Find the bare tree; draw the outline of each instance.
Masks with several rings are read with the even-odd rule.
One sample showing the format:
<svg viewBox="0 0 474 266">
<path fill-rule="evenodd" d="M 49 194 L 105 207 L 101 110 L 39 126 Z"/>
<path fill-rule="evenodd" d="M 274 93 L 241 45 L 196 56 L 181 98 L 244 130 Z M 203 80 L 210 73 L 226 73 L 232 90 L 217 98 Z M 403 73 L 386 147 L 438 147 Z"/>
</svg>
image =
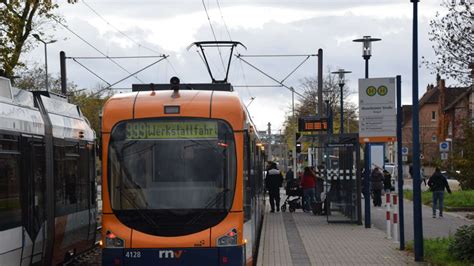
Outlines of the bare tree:
<svg viewBox="0 0 474 266">
<path fill-rule="evenodd" d="M 317 96 L 318 86 L 316 77 L 312 77 L 310 78 L 304 78 L 301 82 L 300 88 L 304 89 L 302 93 L 304 97 L 295 107 L 295 116 L 298 117 L 316 115 L 317 105 Z M 331 107 L 333 115 L 333 122 L 335 133 L 340 127 L 340 98 L 341 92 L 336 75 L 330 74 L 330 69 L 323 79 L 323 104 L 328 100 Z M 351 120 L 349 124 L 352 132 L 357 129 L 357 123 L 355 122 L 357 117 L 357 107 L 352 103 L 348 101 L 351 91 L 346 85 L 343 89 L 344 111 L 346 123 L 348 119 Z M 292 140 L 292 137 L 295 132 L 297 121 L 293 120 L 292 116 L 288 111 L 284 125 L 285 131 L 285 135 L 287 139 Z M 326 106 L 322 108 L 326 111 Z M 351 113 L 351 116 L 346 115 Z"/>
<path fill-rule="evenodd" d="M 458 4 L 454 4 L 451 0 L 446 0 L 440 5 L 446 8 L 448 12 L 444 15 L 437 13 L 436 18 L 430 22 L 431 31 L 429 33 L 431 42 L 434 42 L 433 47 L 436 57 L 433 61 L 429 61 L 423 58 L 423 63 L 431 70 L 433 74 L 437 74 L 444 75 L 455 80 L 460 83 L 467 85 L 471 84 L 471 80 L 469 76 L 469 63 L 473 64 L 474 48 L 474 16 L 471 1 L 462 1 Z"/>
</svg>

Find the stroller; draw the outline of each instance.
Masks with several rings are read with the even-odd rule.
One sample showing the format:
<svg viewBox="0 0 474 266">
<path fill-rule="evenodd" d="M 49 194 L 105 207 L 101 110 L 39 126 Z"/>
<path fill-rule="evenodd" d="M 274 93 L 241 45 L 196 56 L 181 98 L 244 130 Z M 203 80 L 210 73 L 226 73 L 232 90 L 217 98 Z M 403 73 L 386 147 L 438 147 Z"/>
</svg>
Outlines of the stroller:
<svg viewBox="0 0 474 266">
<path fill-rule="evenodd" d="M 288 181 L 286 185 L 286 194 L 287 196 L 285 200 L 281 206 L 281 212 L 285 212 L 288 204 L 288 208 L 289 212 L 293 212 L 297 209 L 301 209 L 303 208 L 302 203 L 303 190 L 302 189 L 299 185 L 299 184 L 298 180 L 293 179 L 293 180 Z M 297 198 L 292 198 L 292 197 L 296 197 Z"/>
</svg>

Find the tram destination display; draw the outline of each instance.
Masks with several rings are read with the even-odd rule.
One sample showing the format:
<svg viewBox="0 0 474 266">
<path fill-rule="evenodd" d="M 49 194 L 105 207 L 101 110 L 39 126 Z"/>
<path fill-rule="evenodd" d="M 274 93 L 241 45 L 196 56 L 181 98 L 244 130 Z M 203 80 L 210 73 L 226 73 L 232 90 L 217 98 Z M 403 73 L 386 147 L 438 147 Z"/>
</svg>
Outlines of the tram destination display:
<svg viewBox="0 0 474 266">
<path fill-rule="evenodd" d="M 218 135 L 218 127 L 217 122 L 213 121 L 189 122 L 190 121 L 176 122 L 168 122 L 146 121 L 141 121 L 137 122 L 128 122 L 126 128 L 126 138 L 130 140 L 151 139 L 217 139 Z"/>
</svg>

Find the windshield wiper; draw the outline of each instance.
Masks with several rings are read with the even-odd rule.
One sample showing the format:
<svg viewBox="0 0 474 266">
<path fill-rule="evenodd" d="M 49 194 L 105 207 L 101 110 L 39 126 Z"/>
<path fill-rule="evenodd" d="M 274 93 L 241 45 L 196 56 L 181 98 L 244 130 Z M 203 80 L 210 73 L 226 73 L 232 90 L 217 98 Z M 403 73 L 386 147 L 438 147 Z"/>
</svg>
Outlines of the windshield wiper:
<svg viewBox="0 0 474 266">
<path fill-rule="evenodd" d="M 226 188 L 225 189 L 217 194 L 207 202 L 203 209 L 208 209 L 212 206 L 217 203 L 223 198 L 226 196 L 227 192 L 231 191 L 229 190 L 231 189 Z M 196 215 L 190 220 L 185 224 L 193 224 L 197 222 L 206 212 L 204 211 L 202 211 Z M 224 208 L 222 209 L 225 209 L 225 205 Z"/>
</svg>

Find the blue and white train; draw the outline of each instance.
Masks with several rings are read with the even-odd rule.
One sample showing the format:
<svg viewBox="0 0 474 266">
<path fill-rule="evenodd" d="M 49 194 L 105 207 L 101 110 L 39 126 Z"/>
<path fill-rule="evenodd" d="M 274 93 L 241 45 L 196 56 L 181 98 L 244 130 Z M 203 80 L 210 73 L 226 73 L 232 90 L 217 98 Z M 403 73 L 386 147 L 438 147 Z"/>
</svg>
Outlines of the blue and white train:
<svg viewBox="0 0 474 266">
<path fill-rule="evenodd" d="M 95 153 L 95 134 L 77 106 L 69 103 L 64 97 L 46 92 L 29 92 L 11 87 L 9 79 L 0 77 L 0 265 L 57 265 L 92 247 L 96 239 L 97 219 Z"/>
</svg>

